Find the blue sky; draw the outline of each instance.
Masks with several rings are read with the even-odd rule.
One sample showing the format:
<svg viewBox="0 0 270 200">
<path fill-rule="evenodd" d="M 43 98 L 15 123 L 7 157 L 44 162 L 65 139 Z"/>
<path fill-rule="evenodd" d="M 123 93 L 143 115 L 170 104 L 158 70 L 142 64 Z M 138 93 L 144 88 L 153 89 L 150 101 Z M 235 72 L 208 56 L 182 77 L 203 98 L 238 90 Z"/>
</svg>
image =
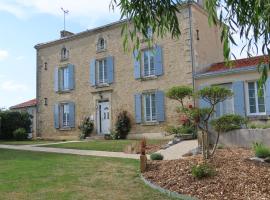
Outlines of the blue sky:
<svg viewBox="0 0 270 200">
<path fill-rule="evenodd" d="M 119 19 L 119 12 L 110 11 L 109 6 L 111 0 L 1 0 L 0 3 L 0 86 L 0 108 L 6 108 L 30 99 L 35 98 L 36 92 L 36 59 L 34 45 L 59 38 L 59 33 L 63 28 L 63 14 L 60 7 L 70 10 L 67 16 L 67 21 L 66 26 L 68 30 L 75 33 L 83 31 L 87 29 L 106 24 L 115 21 Z M 238 57 L 245 57 L 239 55 L 239 48 L 234 47 L 233 51 Z"/>
</svg>

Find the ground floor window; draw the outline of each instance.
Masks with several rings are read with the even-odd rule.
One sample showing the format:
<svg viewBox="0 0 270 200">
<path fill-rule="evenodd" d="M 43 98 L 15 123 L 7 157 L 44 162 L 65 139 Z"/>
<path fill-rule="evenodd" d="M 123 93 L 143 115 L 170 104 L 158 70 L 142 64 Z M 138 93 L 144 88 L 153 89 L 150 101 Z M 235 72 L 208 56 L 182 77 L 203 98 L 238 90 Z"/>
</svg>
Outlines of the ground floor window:
<svg viewBox="0 0 270 200">
<path fill-rule="evenodd" d="M 248 113 L 251 115 L 258 115 L 265 114 L 266 110 L 265 109 L 265 90 L 264 88 L 260 88 L 258 82 L 256 81 L 252 82 L 248 82 L 246 88 L 248 105 L 247 106 Z M 261 95 L 258 94 L 262 93 L 261 94 Z"/>
<path fill-rule="evenodd" d="M 61 103 L 56 103 L 54 107 L 54 124 L 55 128 L 74 128 L 75 126 L 75 104 L 72 102 L 59 102 Z"/>
<path fill-rule="evenodd" d="M 149 93 L 147 94 L 143 94 L 143 98 L 144 102 L 143 101 L 144 110 L 143 108 L 144 112 L 144 120 L 147 122 L 153 122 L 157 120 L 156 105 L 156 97 L 155 93 Z"/>
<path fill-rule="evenodd" d="M 228 98 L 222 102 L 221 101 L 218 105 L 217 103 L 216 110 L 216 117 L 218 117 L 228 114 L 234 114 L 234 99 L 235 98 L 231 97 L 229 98 Z M 232 84 L 230 83 L 225 83 L 227 84 L 217 85 L 220 87 L 226 88 L 232 90 Z"/>
<path fill-rule="evenodd" d="M 61 109 L 62 123 L 62 127 L 69 127 L 70 125 L 70 119 L 69 114 L 70 116 L 69 108 L 69 104 L 61 104 Z"/>
</svg>

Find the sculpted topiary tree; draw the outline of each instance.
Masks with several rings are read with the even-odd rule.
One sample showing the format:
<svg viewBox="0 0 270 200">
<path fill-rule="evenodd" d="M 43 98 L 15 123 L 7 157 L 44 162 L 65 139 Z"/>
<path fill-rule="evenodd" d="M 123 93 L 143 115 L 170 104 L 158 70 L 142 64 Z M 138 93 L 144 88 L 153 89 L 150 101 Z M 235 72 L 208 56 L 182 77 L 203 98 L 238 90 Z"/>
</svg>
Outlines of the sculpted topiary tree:
<svg viewBox="0 0 270 200">
<path fill-rule="evenodd" d="M 231 90 L 226 88 L 216 86 L 206 87 L 202 89 L 197 92 L 192 92 L 192 89 L 186 86 L 181 86 L 177 87 L 172 87 L 167 93 L 167 97 L 179 101 L 181 105 L 178 110 L 188 118 L 190 122 L 192 122 L 195 126 L 201 130 L 202 134 L 202 145 L 203 157 L 207 159 L 214 153 L 210 153 L 209 142 L 209 133 L 210 135 L 209 125 L 213 115 L 215 112 L 216 105 L 230 97 L 234 95 Z M 185 106 L 184 101 L 192 97 L 196 100 L 204 101 L 204 107 L 201 106 L 200 108 L 189 105 Z"/>
</svg>

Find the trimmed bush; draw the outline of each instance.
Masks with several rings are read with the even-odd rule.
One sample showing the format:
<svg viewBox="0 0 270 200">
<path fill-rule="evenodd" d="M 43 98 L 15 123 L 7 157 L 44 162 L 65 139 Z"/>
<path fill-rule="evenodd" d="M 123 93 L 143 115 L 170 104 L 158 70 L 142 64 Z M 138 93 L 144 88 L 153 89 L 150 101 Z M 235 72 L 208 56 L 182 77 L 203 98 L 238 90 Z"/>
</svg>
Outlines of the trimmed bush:
<svg viewBox="0 0 270 200">
<path fill-rule="evenodd" d="M 117 119 L 115 126 L 115 131 L 117 132 L 117 136 L 116 139 L 126 139 L 127 136 L 131 128 L 131 121 L 129 116 L 128 115 L 127 111 L 122 111 L 118 114 Z"/>
<path fill-rule="evenodd" d="M 84 118 L 80 126 L 79 127 L 80 131 L 81 129 L 80 139 L 84 139 L 89 136 L 90 136 L 90 135 L 92 132 L 94 128 L 94 124 L 93 121 L 91 121 L 89 117 L 85 117 L 87 118 Z"/>
<path fill-rule="evenodd" d="M 30 128 L 32 123 L 31 120 L 32 116 L 26 112 L 21 112 L 23 113 L 18 112 L 8 111 L 1 111 L 0 109 L 0 139 L 13 139 L 13 132 L 19 128 L 23 128 L 28 133 L 30 132 Z"/>
<path fill-rule="evenodd" d="M 265 145 L 261 143 L 254 143 L 253 145 L 253 149 L 255 153 L 256 156 L 260 158 L 265 158 L 270 157 L 270 148 Z"/>
<path fill-rule="evenodd" d="M 196 178 L 200 179 L 213 176 L 215 175 L 215 172 L 213 168 L 209 165 L 205 163 L 204 164 L 196 165 L 192 167 L 192 175 Z"/>
<path fill-rule="evenodd" d="M 159 153 L 154 153 L 150 155 L 151 160 L 163 160 L 164 157 L 162 157 L 164 156 Z"/>
<path fill-rule="evenodd" d="M 13 133 L 13 137 L 14 139 L 19 141 L 20 140 L 27 140 L 28 138 L 28 134 L 24 128 L 20 128 L 16 129 Z"/>
</svg>

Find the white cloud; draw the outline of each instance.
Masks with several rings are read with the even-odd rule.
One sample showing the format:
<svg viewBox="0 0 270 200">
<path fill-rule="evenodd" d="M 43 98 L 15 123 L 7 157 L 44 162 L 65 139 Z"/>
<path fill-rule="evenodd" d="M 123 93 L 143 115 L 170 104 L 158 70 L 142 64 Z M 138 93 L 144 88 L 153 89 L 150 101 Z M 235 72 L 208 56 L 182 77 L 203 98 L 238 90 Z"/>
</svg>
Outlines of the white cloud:
<svg viewBox="0 0 270 200">
<path fill-rule="evenodd" d="M 34 15 L 39 13 L 52 15 L 62 17 L 63 15 L 61 8 L 62 7 L 65 9 L 69 10 L 69 14 L 67 16 L 67 22 L 69 19 L 78 22 L 84 21 L 88 21 L 88 25 L 95 26 L 95 22 L 101 20 L 110 21 L 114 21 L 119 19 L 119 10 L 112 11 L 109 7 L 111 0 L 1 0 L 0 6 L 0 10 L 8 12 L 15 15 L 17 17 L 21 18 L 30 17 Z"/>
<path fill-rule="evenodd" d="M 9 55 L 8 51 L 4 50 L 0 50 L 0 61 L 5 60 Z"/>
<path fill-rule="evenodd" d="M 0 84 L 0 89 L 6 91 L 27 91 L 29 89 L 26 85 L 19 83 L 15 83 L 17 82 L 10 80 L 12 81 L 5 81 Z"/>
</svg>

